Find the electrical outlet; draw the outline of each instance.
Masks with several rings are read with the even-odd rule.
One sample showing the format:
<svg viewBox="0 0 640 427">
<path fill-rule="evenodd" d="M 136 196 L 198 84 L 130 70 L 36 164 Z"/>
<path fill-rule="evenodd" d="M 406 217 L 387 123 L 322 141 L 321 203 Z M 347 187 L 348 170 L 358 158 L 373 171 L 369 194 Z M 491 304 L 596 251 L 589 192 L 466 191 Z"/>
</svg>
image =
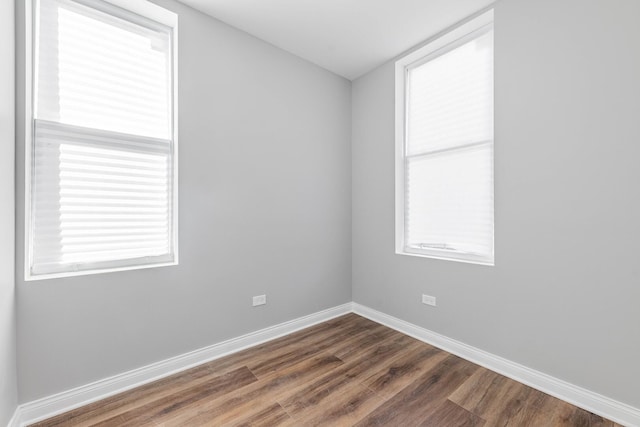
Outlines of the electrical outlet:
<svg viewBox="0 0 640 427">
<path fill-rule="evenodd" d="M 257 296 L 254 296 L 253 299 L 253 306 L 258 306 L 267 304 L 266 303 L 266 295 L 261 295 Z"/>
<path fill-rule="evenodd" d="M 423 294 L 422 297 L 422 303 L 428 305 L 432 306 L 436 306 L 436 297 Z"/>
</svg>

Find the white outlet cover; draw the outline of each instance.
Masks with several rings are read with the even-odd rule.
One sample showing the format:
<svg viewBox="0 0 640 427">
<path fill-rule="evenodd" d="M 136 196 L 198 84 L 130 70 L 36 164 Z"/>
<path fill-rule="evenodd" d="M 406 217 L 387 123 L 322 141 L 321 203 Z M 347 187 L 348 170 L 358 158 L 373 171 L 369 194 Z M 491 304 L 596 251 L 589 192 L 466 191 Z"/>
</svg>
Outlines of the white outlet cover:
<svg viewBox="0 0 640 427">
<path fill-rule="evenodd" d="M 266 303 L 266 295 L 260 295 L 258 296 L 254 296 L 253 299 L 253 306 L 265 305 Z"/>
<path fill-rule="evenodd" d="M 422 303 L 428 305 L 432 306 L 436 306 L 436 298 L 437 297 L 424 294 L 422 296 Z"/>
</svg>

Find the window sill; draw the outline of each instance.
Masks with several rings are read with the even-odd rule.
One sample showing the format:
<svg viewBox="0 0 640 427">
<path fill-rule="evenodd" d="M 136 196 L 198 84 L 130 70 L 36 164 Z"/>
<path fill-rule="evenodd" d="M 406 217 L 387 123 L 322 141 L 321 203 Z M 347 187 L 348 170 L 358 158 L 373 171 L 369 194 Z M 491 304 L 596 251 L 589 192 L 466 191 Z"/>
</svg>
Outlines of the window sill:
<svg viewBox="0 0 640 427">
<path fill-rule="evenodd" d="M 490 258 L 479 255 L 432 249 L 429 250 L 425 249 L 405 248 L 403 249 L 397 249 L 395 254 L 410 256 L 436 259 L 438 260 L 453 261 L 488 266 L 495 266 L 495 261 L 493 257 Z"/>
<path fill-rule="evenodd" d="M 179 264 L 177 259 L 173 261 L 136 265 L 132 265 L 119 267 L 113 267 L 89 270 L 82 270 L 69 272 L 51 273 L 47 273 L 34 275 L 27 271 L 24 279 L 25 282 L 32 281 L 38 281 L 50 279 L 65 278 L 70 277 L 91 275 L 108 273 L 135 270 L 172 266 L 180 265 Z"/>
</svg>

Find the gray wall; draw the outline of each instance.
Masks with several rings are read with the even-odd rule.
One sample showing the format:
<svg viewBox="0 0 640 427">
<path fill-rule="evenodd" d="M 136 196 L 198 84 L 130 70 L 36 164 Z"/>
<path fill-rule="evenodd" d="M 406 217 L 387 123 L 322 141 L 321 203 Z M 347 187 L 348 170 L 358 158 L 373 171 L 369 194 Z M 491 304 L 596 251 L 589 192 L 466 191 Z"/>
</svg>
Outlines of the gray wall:
<svg viewBox="0 0 640 427">
<path fill-rule="evenodd" d="M 23 244 L 17 245 L 20 402 L 28 401 L 115 374 L 350 301 L 351 293 L 350 82 L 178 3 L 158 0 L 160 4 L 180 14 L 180 162 L 180 266 L 32 282 L 22 282 Z M 18 189 L 23 189 L 23 129 L 18 129 Z M 23 191 L 17 193 L 18 234 L 23 234 Z M 267 293 L 268 305 L 252 309 L 251 296 Z M 18 21 L 22 47 L 23 18 Z"/>
<path fill-rule="evenodd" d="M 15 116 L 14 111 L 14 5 L 12 1 L 1 1 L 0 6 L 0 74 L 0 425 L 5 425 L 13 414 L 17 403 L 16 358 L 16 341 L 14 279 L 14 125 Z"/>
<path fill-rule="evenodd" d="M 23 242 L 17 243 L 20 402 L 28 401 L 351 300 L 351 279 L 355 301 L 630 404 L 640 406 L 637 384 L 628 379 L 640 377 L 640 343 L 637 339 L 640 264 L 635 259 L 640 251 L 640 203 L 638 196 L 640 141 L 640 29 L 635 22 L 640 10 L 637 0 L 538 0 L 500 0 L 496 7 L 496 267 L 489 267 L 394 255 L 393 191 L 394 97 L 392 61 L 354 82 L 351 94 L 349 82 L 170 0 L 156 1 L 181 14 L 180 54 L 180 266 L 28 283 L 22 282 Z M 0 310 L 0 378 L 4 379 L 0 404 L 0 425 L 15 405 L 11 266 L 2 271 Z M 17 234 L 23 235 L 23 131 L 17 128 Z M 2 232 L 11 234 L 11 202 L 10 173 L 2 166 Z M 267 293 L 268 306 L 251 308 L 251 295 Z M 420 304 L 421 292 L 438 296 L 438 308 Z M 18 21 L 18 47 L 23 46 L 23 16 Z M 10 144 L 2 145 L 1 159 L 11 159 Z M 0 258 L 4 263 L 13 254 L 3 246 Z M 22 97 L 18 97 L 18 123 L 22 122 Z M 19 91 L 25 85 L 18 65 Z M 18 48 L 18 64 L 24 63 L 23 50 Z"/>
<path fill-rule="evenodd" d="M 640 341 L 638 337 L 640 289 L 640 191 L 640 119 L 640 3 L 636 0 L 501 0 L 495 10 L 496 141 L 495 146 L 496 202 L 496 266 L 490 267 L 398 255 L 394 255 L 394 69 L 392 61 L 357 80 L 353 85 L 353 188 L 353 293 L 354 301 L 640 408 L 640 395 L 636 379 L 640 377 Z M 419 303 L 422 292 L 438 297 L 436 309 Z"/>
</svg>

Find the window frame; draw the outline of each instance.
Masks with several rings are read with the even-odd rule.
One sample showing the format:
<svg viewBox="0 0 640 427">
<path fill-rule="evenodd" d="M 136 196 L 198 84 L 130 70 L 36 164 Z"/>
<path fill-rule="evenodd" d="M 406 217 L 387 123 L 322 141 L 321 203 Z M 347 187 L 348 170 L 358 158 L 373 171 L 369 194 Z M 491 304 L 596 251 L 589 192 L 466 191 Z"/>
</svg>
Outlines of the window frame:
<svg viewBox="0 0 640 427">
<path fill-rule="evenodd" d="M 407 82 L 409 70 L 432 60 L 480 36 L 493 28 L 494 14 L 492 8 L 469 18 L 451 29 L 445 31 L 431 39 L 424 45 L 397 60 L 395 64 L 395 254 L 404 255 L 492 266 L 495 266 L 495 252 L 489 257 L 480 255 L 432 248 L 426 249 L 408 248 L 405 242 L 406 234 L 405 230 L 406 226 L 406 191 L 405 187 L 406 173 L 406 132 L 408 121 L 406 112 L 408 100 L 407 92 L 408 88 Z"/>
<path fill-rule="evenodd" d="M 31 204 L 35 122 L 34 117 L 35 94 L 36 44 L 38 39 L 36 34 L 37 6 L 38 0 L 25 0 L 25 104 L 24 112 L 25 148 L 24 223 L 24 281 L 32 281 L 124 271 L 179 265 L 178 227 L 179 223 L 178 197 L 179 189 L 178 181 L 179 173 L 178 168 L 179 136 L 178 121 L 178 14 L 146 0 L 139 1 L 123 0 L 72 0 L 89 6 L 96 5 L 99 10 L 112 7 L 136 14 L 171 28 L 171 88 L 172 100 L 170 121 L 172 126 L 172 154 L 171 199 L 172 210 L 171 227 L 171 249 L 172 260 L 142 264 L 132 264 L 131 260 L 125 259 L 113 262 L 114 266 L 63 272 L 31 274 L 32 258 L 33 224 Z"/>
</svg>

